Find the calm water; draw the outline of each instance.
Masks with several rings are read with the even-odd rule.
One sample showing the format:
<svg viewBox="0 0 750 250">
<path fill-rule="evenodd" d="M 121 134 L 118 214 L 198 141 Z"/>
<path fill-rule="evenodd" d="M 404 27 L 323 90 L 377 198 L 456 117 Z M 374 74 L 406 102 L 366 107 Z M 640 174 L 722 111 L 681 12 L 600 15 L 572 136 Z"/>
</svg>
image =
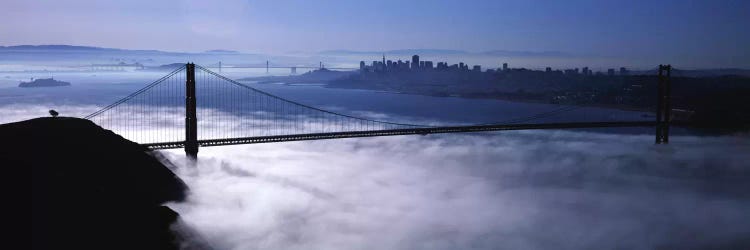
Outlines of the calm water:
<svg viewBox="0 0 750 250">
<path fill-rule="evenodd" d="M 397 122 L 407 120 L 412 121 L 451 124 L 476 124 L 500 122 L 532 116 L 536 114 L 552 111 L 564 107 L 559 105 L 515 102 L 499 100 L 458 98 L 459 97 L 437 97 L 380 92 L 376 91 L 327 88 L 318 84 L 300 84 L 294 85 L 272 84 L 258 84 L 251 82 L 244 82 L 250 86 L 284 98 L 312 106 L 347 114 L 378 114 L 381 119 Z M 139 73 L 131 72 L 118 73 L 59 73 L 54 75 L 55 79 L 71 82 L 73 86 L 50 88 L 17 88 L 18 81 L 26 81 L 31 77 L 50 77 L 46 76 L 18 73 L 0 75 L 0 108 L 28 104 L 43 104 L 70 116 L 73 111 L 66 112 L 65 108 L 78 105 L 105 106 L 159 78 L 166 73 L 160 72 Z M 628 121 L 649 120 L 654 119 L 646 113 L 600 108 L 581 107 L 555 116 L 533 120 L 533 122 L 600 121 Z M 651 128 L 629 128 L 627 129 L 598 129 L 598 131 L 608 131 L 634 133 L 653 133 Z M 229 78 L 237 78 L 262 74 L 257 72 L 224 72 Z"/>
</svg>

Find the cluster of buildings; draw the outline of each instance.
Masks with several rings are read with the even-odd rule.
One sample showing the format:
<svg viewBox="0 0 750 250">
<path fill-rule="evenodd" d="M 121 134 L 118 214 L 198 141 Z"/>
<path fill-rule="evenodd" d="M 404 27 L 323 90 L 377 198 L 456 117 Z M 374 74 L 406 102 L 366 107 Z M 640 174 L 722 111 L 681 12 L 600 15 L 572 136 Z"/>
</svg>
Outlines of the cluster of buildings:
<svg viewBox="0 0 750 250">
<path fill-rule="evenodd" d="M 474 65 L 469 69 L 469 65 L 462 62 L 450 65 L 446 62 L 438 62 L 435 64 L 431 61 L 420 61 L 419 55 L 413 55 L 411 61 L 404 61 L 400 60 L 394 61 L 390 60 L 386 60 L 385 55 L 383 55 L 382 61 L 373 61 L 369 66 L 362 60 L 359 66 L 360 72 L 365 73 L 401 72 L 426 71 L 463 71 L 482 72 L 481 65 Z M 569 75 L 604 75 L 604 72 L 594 72 L 587 67 L 561 70 L 554 70 L 550 67 L 546 67 L 545 73 L 555 73 Z M 520 71 L 528 71 L 523 68 L 517 69 L 508 67 L 508 63 L 503 63 L 502 68 L 494 69 L 488 69 L 484 72 L 492 73 L 497 72 Z M 629 75 L 630 71 L 623 67 L 619 68 L 619 75 Z M 616 70 L 612 68 L 607 70 L 606 75 L 612 76 L 616 75 Z"/>
<path fill-rule="evenodd" d="M 579 70 L 579 68 L 570 69 L 562 70 L 564 71 L 557 70 L 553 70 L 549 67 L 547 67 L 545 71 L 546 72 L 550 72 L 563 73 L 567 75 L 577 75 L 579 74 L 587 76 L 594 75 L 604 75 L 604 73 L 602 72 L 594 72 L 587 67 L 584 67 Z M 619 70 L 619 75 L 624 76 L 629 75 L 630 71 L 626 68 L 624 67 L 620 67 Z M 614 76 L 617 75 L 616 71 L 614 68 L 610 68 L 609 70 L 608 68 L 606 75 L 610 76 Z"/>
<path fill-rule="evenodd" d="M 419 55 L 413 55 L 411 61 L 407 61 L 397 60 L 399 61 L 386 60 L 384 55 L 382 61 L 373 61 L 372 64 L 368 65 L 363 61 L 360 62 L 360 72 L 394 72 L 417 71 L 458 71 L 463 70 L 468 71 L 470 67 L 462 62 L 458 64 L 448 65 L 448 62 L 439 62 L 435 64 L 431 61 L 420 61 Z M 478 65 L 474 65 L 471 70 L 481 72 L 481 67 Z"/>
</svg>

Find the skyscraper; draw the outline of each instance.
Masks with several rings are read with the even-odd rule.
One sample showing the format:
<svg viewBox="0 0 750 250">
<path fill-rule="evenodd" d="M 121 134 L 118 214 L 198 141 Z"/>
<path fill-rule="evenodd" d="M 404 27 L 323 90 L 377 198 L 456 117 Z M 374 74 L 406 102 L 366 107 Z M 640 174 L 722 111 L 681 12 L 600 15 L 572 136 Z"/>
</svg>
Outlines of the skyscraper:
<svg viewBox="0 0 750 250">
<path fill-rule="evenodd" d="M 424 61 L 425 65 L 424 65 L 423 69 L 427 70 L 431 70 L 435 67 L 433 67 L 433 62 L 431 61 Z"/>
<path fill-rule="evenodd" d="M 418 55 L 413 55 L 412 57 L 411 66 L 412 70 L 418 70 L 420 65 L 420 60 Z"/>
<path fill-rule="evenodd" d="M 502 67 L 503 71 L 508 71 L 508 64 L 507 63 L 503 63 Z"/>
</svg>

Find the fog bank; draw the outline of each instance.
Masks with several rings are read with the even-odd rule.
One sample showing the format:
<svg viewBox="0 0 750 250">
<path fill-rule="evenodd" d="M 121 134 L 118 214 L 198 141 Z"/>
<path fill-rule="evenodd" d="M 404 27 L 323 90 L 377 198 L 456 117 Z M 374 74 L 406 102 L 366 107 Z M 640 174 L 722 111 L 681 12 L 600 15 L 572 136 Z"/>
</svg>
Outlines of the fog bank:
<svg viewBox="0 0 750 250">
<path fill-rule="evenodd" d="M 193 190 L 186 203 L 169 204 L 182 215 L 183 219 L 217 249 L 580 249 L 726 248 L 750 246 L 750 222 L 748 189 L 750 144 L 746 137 L 673 137 L 670 145 L 653 145 L 652 136 L 629 136 L 557 131 L 520 131 L 469 135 L 413 136 L 265 144 L 201 148 L 197 168 L 181 166 L 176 172 Z M 182 151 L 172 150 L 166 155 L 179 164 L 184 164 Z"/>
</svg>

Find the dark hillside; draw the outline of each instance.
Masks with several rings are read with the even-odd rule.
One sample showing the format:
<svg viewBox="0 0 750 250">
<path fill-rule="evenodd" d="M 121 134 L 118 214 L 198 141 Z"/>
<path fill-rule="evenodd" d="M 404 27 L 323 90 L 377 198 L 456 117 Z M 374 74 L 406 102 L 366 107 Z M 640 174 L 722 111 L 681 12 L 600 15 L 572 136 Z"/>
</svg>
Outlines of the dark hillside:
<svg viewBox="0 0 750 250">
<path fill-rule="evenodd" d="M 19 239 L 31 236 L 30 246 L 21 248 L 46 249 L 178 249 L 170 226 L 179 215 L 161 204 L 170 201 L 179 201 L 185 198 L 187 189 L 184 183 L 172 173 L 166 161 L 159 161 L 152 152 L 86 120 L 74 118 L 39 118 L 20 122 L 0 125 L 0 162 L 5 170 L 5 188 L 14 192 L 6 202 L 16 215 L 8 228 L 13 228 Z"/>
</svg>

